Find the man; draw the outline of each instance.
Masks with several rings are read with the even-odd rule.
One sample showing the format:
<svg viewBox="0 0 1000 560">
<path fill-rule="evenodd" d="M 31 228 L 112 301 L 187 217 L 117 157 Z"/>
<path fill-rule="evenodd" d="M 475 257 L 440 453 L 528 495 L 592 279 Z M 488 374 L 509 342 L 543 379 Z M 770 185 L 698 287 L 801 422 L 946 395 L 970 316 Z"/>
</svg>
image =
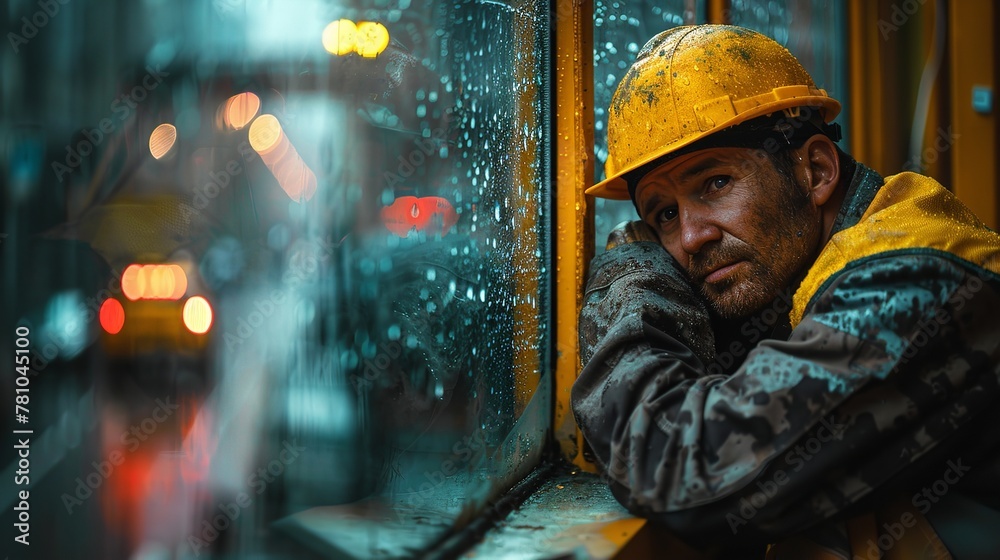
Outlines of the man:
<svg viewBox="0 0 1000 560">
<path fill-rule="evenodd" d="M 613 232 L 606 252 L 593 261 L 579 326 L 585 366 L 571 393 L 575 416 L 616 497 L 630 510 L 663 525 L 697 547 L 731 557 L 738 551 L 773 558 L 974 558 L 1000 551 L 999 462 L 1000 364 L 1000 239 L 936 181 L 910 172 L 883 178 L 838 149 L 839 127 L 829 124 L 841 109 L 782 46 L 757 33 L 737 27 L 708 25 L 673 28 L 649 40 L 620 84 L 609 110 L 607 179 L 586 191 L 596 196 L 632 200 L 641 219 Z"/>
</svg>

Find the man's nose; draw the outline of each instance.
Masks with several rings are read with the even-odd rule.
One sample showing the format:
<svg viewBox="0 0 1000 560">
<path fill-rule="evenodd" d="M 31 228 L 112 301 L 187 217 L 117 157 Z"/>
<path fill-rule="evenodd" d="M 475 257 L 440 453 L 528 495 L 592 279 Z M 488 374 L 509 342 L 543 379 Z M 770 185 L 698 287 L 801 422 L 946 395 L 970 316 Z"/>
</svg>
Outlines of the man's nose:
<svg viewBox="0 0 1000 560">
<path fill-rule="evenodd" d="M 700 209 L 690 207 L 686 208 L 678 208 L 681 230 L 681 248 L 689 255 L 696 255 L 706 243 L 721 240 L 721 230 L 711 221 L 710 216 Z"/>
</svg>

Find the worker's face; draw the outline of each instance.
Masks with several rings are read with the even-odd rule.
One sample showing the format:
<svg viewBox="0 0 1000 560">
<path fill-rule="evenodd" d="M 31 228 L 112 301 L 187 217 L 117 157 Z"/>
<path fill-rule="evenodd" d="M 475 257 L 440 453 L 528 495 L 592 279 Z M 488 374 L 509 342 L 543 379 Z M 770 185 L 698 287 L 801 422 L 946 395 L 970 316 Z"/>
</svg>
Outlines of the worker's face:
<svg viewBox="0 0 1000 560">
<path fill-rule="evenodd" d="M 725 318 L 742 318 L 760 310 L 800 276 L 814 259 L 820 234 L 820 213 L 805 190 L 777 170 L 763 151 L 740 148 L 714 148 L 695 152 L 667 163 L 646 175 L 637 185 L 636 202 L 641 218 L 656 231 L 662 245 L 688 273 L 691 280 L 719 315 Z"/>
</svg>

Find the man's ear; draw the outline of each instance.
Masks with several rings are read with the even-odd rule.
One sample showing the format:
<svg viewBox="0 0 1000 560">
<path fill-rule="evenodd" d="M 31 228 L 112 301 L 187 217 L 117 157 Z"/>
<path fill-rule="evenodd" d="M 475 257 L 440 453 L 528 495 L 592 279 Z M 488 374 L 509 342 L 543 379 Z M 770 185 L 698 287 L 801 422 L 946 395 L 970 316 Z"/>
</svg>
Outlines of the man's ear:
<svg viewBox="0 0 1000 560">
<path fill-rule="evenodd" d="M 817 207 L 822 207 L 830 202 L 839 184 L 840 179 L 839 174 L 840 170 L 839 157 L 835 144 L 825 135 L 818 134 L 812 136 L 797 150 L 798 154 L 807 164 L 800 167 L 800 173 L 804 174 L 805 186 Z"/>
</svg>

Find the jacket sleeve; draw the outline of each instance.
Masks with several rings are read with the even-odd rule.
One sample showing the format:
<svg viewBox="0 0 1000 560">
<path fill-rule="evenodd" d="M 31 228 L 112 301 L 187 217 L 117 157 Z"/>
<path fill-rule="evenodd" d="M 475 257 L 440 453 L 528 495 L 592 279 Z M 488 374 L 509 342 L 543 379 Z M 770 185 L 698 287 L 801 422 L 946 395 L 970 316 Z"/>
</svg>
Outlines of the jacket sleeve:
<svg viewBox="0 0 1000 560">
<path fill-rule="evenodd" d="M 936 255 L 903 255 L 871 260 L 839 274 L 813 301 L 805 318 L 786 341 L 764 340 L 751 351 L 739 369 L 729 376 L 707 374 L 712 345 L 710 320 L 670 256 L 653 243 L 636 243 L 614 249 L 595 259 L 580 321 L 584 368 L 572 391 L 572 406 L 581 429 L 603 469 L 617 498 L 634 513 L 659 520 L 691 542 L 766 541 L 801 530 L 844 511 L 902 473 L 911 474 L 916 467 L 936 469 L 926 463 L 943 441 L 957 446 L 959 426 L 998 404 L 997 369 L 1000 353 L 995 316 L 1000 306 L 994 281 L 969 274 L 965 267 Z"/>
</svg>

